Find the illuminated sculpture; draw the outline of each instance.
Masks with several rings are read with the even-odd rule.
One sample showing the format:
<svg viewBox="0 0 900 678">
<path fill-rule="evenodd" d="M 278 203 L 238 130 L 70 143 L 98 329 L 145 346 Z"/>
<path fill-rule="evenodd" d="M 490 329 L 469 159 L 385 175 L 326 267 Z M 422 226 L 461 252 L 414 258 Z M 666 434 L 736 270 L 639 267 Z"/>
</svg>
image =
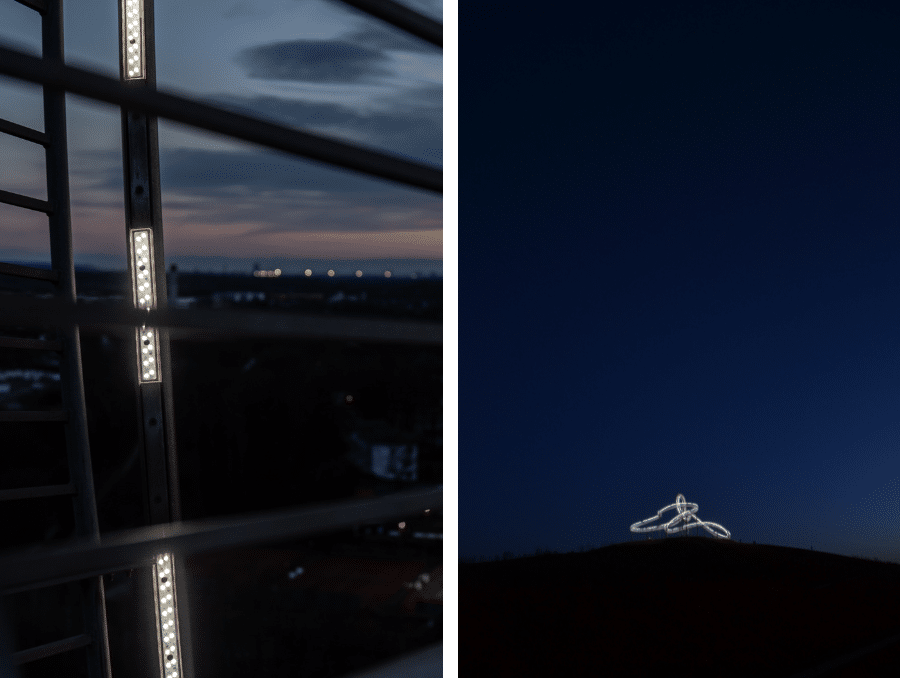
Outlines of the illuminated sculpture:
<svg viewBox="0 0 900 678">
<path fill-rule="evenodd" d="M 702 527 L 716 537 L 730 539 L 730 532 L 720 525 L 711 522 L 701 521 L 694 515 L 698 509 L 698 505 L 694 503 L 688 503 L 682 494 L 678 494 L 675 503 L 665 507 L 659 511 L 656 516 L 637 522 L 630 527 L 631 532 L 646 532 L 664 530 L 668 533 L 676 533 L 697 526 Z M 677 515 L 667 523 L 652 527 L 640 527 L 661 517 L 662 513 L 672 508 L 676 509 Z M 724 534 L 719 534 L 709 526 L 720 529 Z M 681 527 L 673 527 L 682 521 L 686 524 Z M 691 520 L 696 521 L 691 524 Z"/>
</svg>

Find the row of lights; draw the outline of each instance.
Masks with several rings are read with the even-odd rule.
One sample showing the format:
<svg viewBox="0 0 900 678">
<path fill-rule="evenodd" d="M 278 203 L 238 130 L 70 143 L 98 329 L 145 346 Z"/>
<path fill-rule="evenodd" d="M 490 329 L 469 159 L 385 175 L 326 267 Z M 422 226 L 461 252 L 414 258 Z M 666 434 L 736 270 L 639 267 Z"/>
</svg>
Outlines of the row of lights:
<svg viewBox="0 0 900 678">
<path fill-rule="evenodd" d="M 281 269 L 276 269 L 273 271 L 259 270 L 253 272 L 254 277 L 280 277 L 282 272 Z"/>
<path fill-rule="evenodd" d="M 136 308 L 148 311 L 156 307 L 156 292 L 155 287 L 152 231 L 148 229 L 135 229 L 130 232 L 130 245 L 132 252 L 132 269 L 133 299 Z M 158 337 L 155 329 L 144 326 L 137 331 L 137 349 L 138 367 L 140 383 L 160 382 L 160 373 L 158 357 Z"/>
<path fill-rule="evenodd" d="M 179 674 L 180 643 L 178 638 L 177 615 L 175 608 L 174 575 L 173 559 L 168 553 L 157 557 L 154 568 L 156 584 L 156 598 L 159 615 L 159 643 L 163 657 L 164 673 L 164 678 L 178 678 Z"/>
<path fill-rule="evenodd" d="M 143 0 L 126 0 L 123 12 L 123 17 L 125 42 L 123 54 L 124 54 L 126 79 L 138 79 L 144 77 L 144 59 L 143 10 Z"/>
<path fill-rule="evenodd" d="M 304 276 L 308 277 L 312 276 L 312 270 L 307 268 L 304 272 Z M 327 272 L 328 277 L 335 277 L 335 271 L 330 268 Z M 356 278 L 362 277 L 363 274 L 361 270 L 357 270 L 355 273 Z M 392 275 L 390 271 L 384 271 L 384 277 L 388 278 Z"/>
<path fill-rule="evenodd" d="M 162 554 L 156 558 L 153 566 L 155 586 L 154 590 L 158 616 L 158 640 L 163 667 L 162 678 L 179 678 L 180 654 L 175 597 L 173 557 L 169 554 Z M 156 306 L 153 255 L 152 231 L 148 229 L 134 229 L 130 234 L 132 269 L 133 297 L 136 308 L 149 311 Z M 123 51 L 125 80 L 145 78 L 144 65 L 143 0 L 123 0 L 124 47 Z M 144 327 L 137 330 L 137 339 L 140 383 L 156 382 L 160 380 L 157 352 L 158 340 L 156 329 Z"/>
</svg>

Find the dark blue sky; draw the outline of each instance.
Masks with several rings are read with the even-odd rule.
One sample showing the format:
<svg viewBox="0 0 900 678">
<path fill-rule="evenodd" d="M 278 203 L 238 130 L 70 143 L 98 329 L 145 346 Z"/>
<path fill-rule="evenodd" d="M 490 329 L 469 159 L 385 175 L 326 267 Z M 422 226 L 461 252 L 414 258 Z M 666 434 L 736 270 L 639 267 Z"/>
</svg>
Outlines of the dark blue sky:
<svg viewBox="0 0 900 678">
<path fill-rule="evenodd" d="M 738 539 L 900 560 L 900 44 L 896 39 L 900 5 L 889 2 L 818 2 L 629 2 L 554 15 L 460 7 L 460 70 L 459 393 L 459 555 L 463 557 L 605 544 L 629 539 L 628 526 L 673 503 L 678 492 L 699 505 L 698 517 L 722 524 Z"/>
</svg>

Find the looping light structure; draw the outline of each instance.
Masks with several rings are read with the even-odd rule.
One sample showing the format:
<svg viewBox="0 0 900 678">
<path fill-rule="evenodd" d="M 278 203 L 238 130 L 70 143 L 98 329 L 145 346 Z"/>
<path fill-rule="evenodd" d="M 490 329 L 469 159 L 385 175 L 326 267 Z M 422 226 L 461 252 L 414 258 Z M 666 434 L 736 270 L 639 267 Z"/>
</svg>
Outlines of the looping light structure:
<svg viewBox="0 0 900 678">
<path fill-rule="evenodd" d="M 730 539 L 730 532 L 720 525 L 715 523 L 700 520 L 695 516 L 699 506 L 695 503 L 688 503 L 682 494 L 678 494 L 675 503 L 667 506 L 660 510 L 655 516 L 633 524 L 629 530 L 636 533 L 663 530 L 667 533 L 675 533 L 695 527 L 702 527 L 714 536 L 719 538 Z M 678 514 L 671 520 L 665 524 L 649 527 L 642 527 L 661 518 L 664 511 L 675 508 Z M 719 529 L 725 534 L 720 534 L 710 527 Z M 680 527 L 674 527 L 683 521 L 684 525 Z"/>
</svg>

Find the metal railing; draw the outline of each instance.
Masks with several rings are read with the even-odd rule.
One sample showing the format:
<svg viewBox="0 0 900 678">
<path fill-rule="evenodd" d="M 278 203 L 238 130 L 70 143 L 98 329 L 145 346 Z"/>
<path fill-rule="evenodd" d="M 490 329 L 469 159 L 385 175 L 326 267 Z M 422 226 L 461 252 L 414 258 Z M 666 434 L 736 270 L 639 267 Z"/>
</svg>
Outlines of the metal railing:
<svg viewBox="0 0 900 678">
<path fill-rule="evenodd" d="M 0 594 L 8 594 L 142 566 L 160 552 L 170 552 L 183 557 L 189 554 L 336 531 L 364 522 L 379 522 L 442 506 L 442 485 L 373 498 L 224 519 L 161 524 L 43 548 L 6 552 L 0 560 Z M 0 74 L 87 97 L 356 172 L 441 194 L 443 177 L 441 169 L 209 105 L 188 98 L 151 89 L 128 87 L 119 81 L 91 71 L 65 65 L 61 60 L 46 60 L 0 45 Z M 214 331 L 217 337 L 245 335 L 292 338 L 344 339 L 440 345 L 442 324 L 309 316 L 281 313 L 163 309 L 150 311 L 79 305 L 65 295 L 60 299 L 0 297 L 0 308 L 7 324 L 38 327 L 90 329 L 126 333 L 145 321 L 170 330 L 173 337 L 188 337 L 204 331 Z M 441 48 L 442 25 L 390 0 L 339 0 Z M 442 675 L 440 644 L 361 675 L 373 677 L 408 673 L 411 664 L 420 669 L 420 675 Z M 0 190 L 0 202 L 51 213 L 56 205 Z M 5 121 L 0 131 L 46 145 L 50 135 Z M 47 279 L 53 272 L 2 263 L 0 272 Z M 6 628 L 0 628 L 0 674 L 12 675 Z M 47 12 L 46 0 L 15 0 L 43 14 Z M 40 488 L 50 494 L 68 493 L 70 486 Z M 79 647 L 87 641 L 78 636 L 58 642 Z M 61 650 L 49 646 L 28 651 L 54 654 Z"/>
</svg>

